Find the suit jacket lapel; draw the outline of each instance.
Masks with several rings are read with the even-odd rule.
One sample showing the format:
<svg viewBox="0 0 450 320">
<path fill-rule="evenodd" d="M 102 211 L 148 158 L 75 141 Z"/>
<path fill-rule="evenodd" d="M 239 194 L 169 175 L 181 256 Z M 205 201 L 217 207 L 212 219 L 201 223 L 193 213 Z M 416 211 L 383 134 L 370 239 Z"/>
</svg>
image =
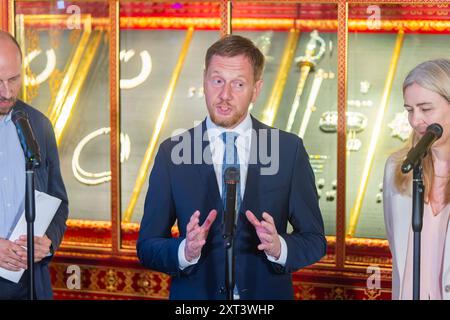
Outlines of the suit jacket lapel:
<svg viewBox="0 0 450 320">
<path fill-rule="evenodd" d="M 242 199 L 241 210 L 242 212 L 248 208 L 252 208 L 251 201 L 255 201 L 258 197 L 258 190 L 257 186 L 259 186 L 260 175 L 258 174 L 260 171 L 260 164 L 258 154 L 259 134 L 258 136 L 259 129 L 261 129 L 260 123 L 252 116 L 252 134 L 250 145 L 250 155 L 248 167 L 247 172 L 247 178 L 245 184 L 245 188 L 244 195 Z M 257 134 L 253 134 L 254 132 Z"/>
<path fill-rule="evenodd" d="M 197 169 L 204 186 L 206 186 L 206 192 L 211 195 L 209 198 L 211 202 L 211 207 L 216 208 L 218 211 L 219 216 L 223 210 L 223 206 L 220 194 L 216 176 L 213 164 L 205 161 L 205 159 L 212 160 L 209 138 L 205 135 L 206 129 L 206 120 L 204 120 L 201 125 L 201 137 L 196 137 L 195 132 L 194 135 L 192 146 L 192 155 L 194 155 L 195 149 L 195 144 L 200 142 L 194 140 L 197 139 L 201 139 L 202 143 L 202 159 L 201 164 L 194 164 Z M 200 213 L 207 215 L 209 212 L 205 213 Z M 196 130 L 194 127 L 194 132 Z M 194 159 L 194 156 L 191 157 Z"/>
</svg>

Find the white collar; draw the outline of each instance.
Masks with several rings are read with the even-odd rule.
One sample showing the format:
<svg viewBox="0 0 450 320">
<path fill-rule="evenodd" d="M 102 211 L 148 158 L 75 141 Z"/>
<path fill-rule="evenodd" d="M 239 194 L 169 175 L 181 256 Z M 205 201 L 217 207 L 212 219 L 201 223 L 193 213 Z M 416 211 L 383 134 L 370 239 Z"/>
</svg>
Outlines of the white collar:
<svg viewBox="0 0 450 320">
<path fill-rule="evenodd" d="M 11 121 L 12 111 L 12 110 L 6 115 L 0 116 L 0 122 L 3 121 L 6 123 L 6 122 Z"/>
<path fill-rule="evenodd" d="M 247 114 L 243 121 L 239 125 L 234 128 L 230 129 L 222 127 L 217 125 L 212 121 L 210 116 L 208 114 L 206 121 L 206 127 L 208 134 L 209 140 L 212 142 L 224 132 L 235 132 L 239 134 L 239 136 L 246 136 L 251 135 L 252 124 L 252 120 L 249 112 Z"/>
</svg>

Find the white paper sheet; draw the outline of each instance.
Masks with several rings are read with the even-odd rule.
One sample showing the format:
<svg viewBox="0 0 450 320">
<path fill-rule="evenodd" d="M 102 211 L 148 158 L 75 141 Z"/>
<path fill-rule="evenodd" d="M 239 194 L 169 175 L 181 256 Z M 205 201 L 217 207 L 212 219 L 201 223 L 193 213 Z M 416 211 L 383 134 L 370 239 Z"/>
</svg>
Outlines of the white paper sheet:
<svg viewBox="0 0 450 320">
<path fill-rule="evenodd" d="M 62 200 L 42 192 L 35 191 L 35 210 L 34 235 L 40 237 L 44 235 L 54 216 Z M 21 216 L 9 238 L 10 241 L 15 241 L 22 235 L 27 234 L 27 223 L 25 217 L 25 212 L 23 212 Z M 18 271 L 11 271 L 0 267 L 0 277 L 4 278 L 13 282 L 18 283 L 25 269 Z"/>
</svg>

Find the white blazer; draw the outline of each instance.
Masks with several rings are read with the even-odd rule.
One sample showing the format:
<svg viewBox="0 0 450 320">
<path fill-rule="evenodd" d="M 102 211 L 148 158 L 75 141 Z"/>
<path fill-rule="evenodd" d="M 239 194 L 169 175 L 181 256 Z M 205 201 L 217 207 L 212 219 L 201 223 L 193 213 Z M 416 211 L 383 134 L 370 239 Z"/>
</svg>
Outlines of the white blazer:
<svg viewBox="0 0 450 320">
<path fill-rule="evenodd" d="M 394 186 L 395 164 L 391 156 L 387 161 L 385 167 L 383 185 L 383 200 L 385 225 L 391 253 L 392 255 L 392 299 L 398 300 L 402 296 L 403 278 L 406 266 L 406 257 L 408 245 L 408 238 L 411 227 L 412 213 L 412 200 L 410 196 L 406 196 L 399 193 Z M 449 222 L 445 243 L 444 252 L 442 283 L 442 296 L 444 300 L 450 300 L 450 220 Z"/>
</svg>

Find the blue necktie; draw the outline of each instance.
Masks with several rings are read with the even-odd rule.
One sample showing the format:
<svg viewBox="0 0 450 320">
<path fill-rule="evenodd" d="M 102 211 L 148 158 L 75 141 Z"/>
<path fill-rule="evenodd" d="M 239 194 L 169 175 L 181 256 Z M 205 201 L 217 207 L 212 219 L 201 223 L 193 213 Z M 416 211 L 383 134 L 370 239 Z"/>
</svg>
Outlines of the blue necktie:
<svg viewBox="0 0 450 320">
<path fill-rule="evenodd" d="M 221 138 L 225 146 L 224 150 L 224 154 L 222 168 L 222 200 L 225 209 L 226 197 L 226 187 L 224 174 L 226 169 L 230 167 L 235 167 L 240 171 L 239 160 L 237 149 L 235 144 L 238 134 L 234 132 L 225 132 L 221 134 Z M 237 211 L 239 210 L 241 202 L 241 197 L 240 182 L 236 185 L 237 191 Z M 237 217 L 237 212 L 236 213 L 236 219 Z"/>
</svg>

